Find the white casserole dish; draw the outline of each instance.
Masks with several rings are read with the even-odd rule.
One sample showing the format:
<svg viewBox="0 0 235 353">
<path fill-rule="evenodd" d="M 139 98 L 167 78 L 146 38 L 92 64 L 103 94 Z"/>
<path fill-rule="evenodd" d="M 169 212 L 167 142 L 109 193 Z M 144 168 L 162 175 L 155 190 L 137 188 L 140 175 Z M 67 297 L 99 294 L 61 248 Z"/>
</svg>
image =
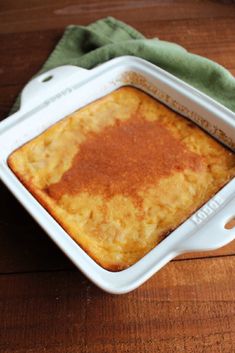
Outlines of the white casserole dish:
<svg viewBox="0 0 235 353">
<path fill-rule="evenodd" d="M 180 254 L 191 251 L 211 250 L 221 247 L 235 239 L 235 229 L 225 229 L 224 225 L 235 216 L 235 177 L 200 209 L 173 232 L 150 252 L 139 261 L 128 269 L 118 272 L 110 272 L 99 266 L 62 228 L 21 183 L 8 167 L 7 158 L 15 149 L 42 132 L 54 123 L 76 110 L 124 85 L 131 85 L 139 88 L 186 116 L 210 133 L 233 150 L 235 145 L 235 114 L 205 95 L 161 69 L 144 60 L 133 57 L 125 56 L 110 61 L 91 70 L 87 70 L 71 66 L 62 66 L 41 75 L 29 82 L 23 91 L 20 110 L 5 120 L 0 125 L 0 178 L 22 204 L 53 240 L 83 273 L 102 289 L 108 292 L 118 294 L 129 292 L 139 286 L 173 258 Z"/>
</svg>

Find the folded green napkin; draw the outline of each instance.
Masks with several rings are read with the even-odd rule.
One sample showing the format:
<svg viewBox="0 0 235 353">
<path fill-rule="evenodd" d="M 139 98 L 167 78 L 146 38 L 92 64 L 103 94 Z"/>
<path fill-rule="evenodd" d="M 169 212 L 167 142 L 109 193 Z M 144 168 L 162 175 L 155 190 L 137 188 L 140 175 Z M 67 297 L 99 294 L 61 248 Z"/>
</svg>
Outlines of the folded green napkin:
<svg viewBox="0 0 235 353">
<path fill-rule="evenodd" d="M 214 62 L 200 56 L 189 53 L 182 47 L 176 44 L 156 39 L 147 39 L 140 33 L 126 24 L 111 17 L 102 19 L 87 26 L 80 26 L 72 25 L 67 27 L 62 38 L 59 42 L 50 56 L 43 66 L 39 73 L 41 73 L 56 67 L 69 64 L 78 66 L 89 69 L 112 58 L 125 55 L 132 55 L 140 57 L 149 61 L 181 79 L 210 96 L 228 108 L 235 112 L 235 80 L 231 74 L 224 68 Z M 19 106 L 19 98 L 13 108 L 15 111 Z"/>
</svg>

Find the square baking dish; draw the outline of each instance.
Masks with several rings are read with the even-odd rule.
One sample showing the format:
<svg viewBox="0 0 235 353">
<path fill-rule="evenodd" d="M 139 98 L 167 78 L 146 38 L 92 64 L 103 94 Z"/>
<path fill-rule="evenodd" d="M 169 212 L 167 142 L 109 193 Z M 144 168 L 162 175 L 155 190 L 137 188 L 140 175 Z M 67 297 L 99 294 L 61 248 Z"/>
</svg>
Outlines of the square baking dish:
<svg viewBox="0 0 235 353">
<path fill-rule="evenodd" d="M 142 59 L 126 56 L 111 60 L 91 70 L 87 70 L 71 66 L 62 66 L 41 75 L 30 81 L 23 90 L 20 110 L 5 120 L 0 125 L 0 177 L 5 184 L 51 238 L 83 273 L 102 289 L 110 293 L 119 294 L 128 292 L 138 287 L 174 257 L 185 252 L 209 250 L 221 247 L 235 239 L 235 229 L 225 229 L 225 224 L 235 216 L 235 177 L 211 199 L 144 257 L 129 268 L 119 272 L 111 272 L 102 268 L 74 241 L 23 185 L 7 165 L 7 157 L 16 149 L 41 133 L 53 124 L 80 108 L 124 85 L 133 86 L 142 90 L 194 122 L 221 142 L 234 151 L 235 147 L 235 114 L 210 98 L 161 69 Z"/>
</svg>

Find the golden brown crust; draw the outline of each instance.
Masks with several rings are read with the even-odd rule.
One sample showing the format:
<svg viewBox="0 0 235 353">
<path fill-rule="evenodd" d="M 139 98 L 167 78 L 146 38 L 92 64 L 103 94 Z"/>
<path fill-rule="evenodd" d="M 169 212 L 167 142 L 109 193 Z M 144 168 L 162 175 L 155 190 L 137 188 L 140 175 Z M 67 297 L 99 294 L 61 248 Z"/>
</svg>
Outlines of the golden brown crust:
<svg viewBox="0 0 235 353">
<path fill-rule="evenodd" d="M 201 156 L 189 150 L 166 128 L 159 121 L 147 121 L 139 116 L 137 110 L 128 121 L 115 122 L 114 126 L 106 127 L 98 134 L 93 134 L 87 137 L 86 141 L 80 145 L 80 148 L 74 158 L 70 168 L 65 172 L 59 181 L 48 186 L 45 191 L 54 199 L 59 200 L 64 194 L 75 195 L 83 191 L 90 193 L 102 194 L 105 197 L 111 198 L 117 194 L 128 196 L 139 200 L 138 191 L 144 187 L 150 187 L 155 184 L 162 178 L 170 175 L 175 171 L 180 172 L 187 168 L 197 171 L 202 170 L 206 166 Z"/>
<path fill-rule="evenodd" d="M 9 166 L 25 186 L 69 234 L 95 261 L 108 270 L 117 271 L 127 268 L 141 258 L 212 196 L 235 175 L 235 158 L 233 153 L 222 146 L 195 125 L 137 89 L 126 87 L 118 90 L 74 113 L 48 129 L 42 134 L 12 153 L 8 159 Z M 130 141 L 126 138 L 131 134 Z"/>
</svg>

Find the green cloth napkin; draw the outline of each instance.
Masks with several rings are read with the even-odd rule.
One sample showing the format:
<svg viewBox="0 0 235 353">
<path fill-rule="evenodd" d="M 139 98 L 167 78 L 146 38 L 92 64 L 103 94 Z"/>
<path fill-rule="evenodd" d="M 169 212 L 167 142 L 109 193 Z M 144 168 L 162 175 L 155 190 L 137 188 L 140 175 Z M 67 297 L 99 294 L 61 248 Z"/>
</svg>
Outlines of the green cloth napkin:
<svg viewBox="0 0 235 353">
<path fill-rule="evenodd" d="M 91 69 L 97 65 L 115 57 L 126 55 L 132 55 L 140 57 L 149 61 L 174 75 L 210 96 L 228 108 L 235 112 L 235 80 L 231 74 L 224 68 L 216 63 L 200 56 L 189 53 L 182 47 L 176 44 L 156 39 L 147 39 L 140 33 L 126 24 L 111 17 L 102 19 L 87 26 L 83 26 L 71 25 L 67 27 L 61 39 L 43 66 L 39 73 L 41 73 L 56 67 L 69 64 L 79 66 L 87 69 Z M 19 98 L 13 108 L 14 112 L 19 106 Z"/>
</svg>

